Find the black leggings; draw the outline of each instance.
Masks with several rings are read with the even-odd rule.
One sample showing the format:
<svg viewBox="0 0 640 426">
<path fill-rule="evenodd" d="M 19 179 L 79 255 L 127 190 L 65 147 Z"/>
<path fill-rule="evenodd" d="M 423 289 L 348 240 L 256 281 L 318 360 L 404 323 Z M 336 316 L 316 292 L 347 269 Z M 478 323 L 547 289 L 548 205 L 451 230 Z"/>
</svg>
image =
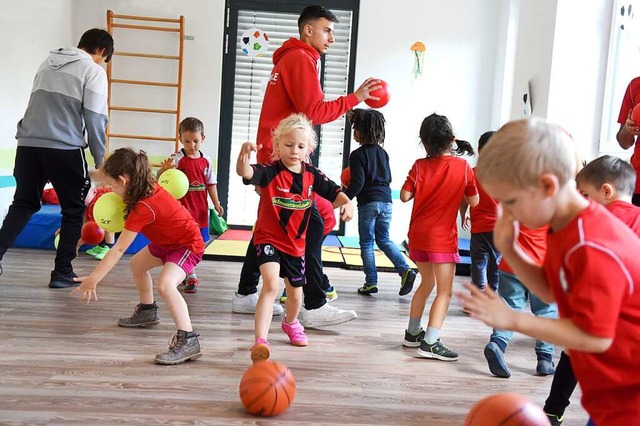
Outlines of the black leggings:
<svg viewBox="0 0 640 426">
<path fill-rule="evenodd" d="M 306 246 L 305 250 L 306 268 L 305 273 L 306 283 L 303 287 L 304 299 L 304 305 L 307 310 L 312 310 L 322 307 L 326 302 L 326 296 L 321 286 L 324 280 L 323 274 L 322 255 L 322 243 L 324 239 L 324 222 L 314 203 L 312 209 L 306 236 Z M 252 239 L 248 246 L 244 263 L 241 271 L 240 280 L 238 286 L 238 293 L 244 295 L 256 293 L 260 275 L 259 267 L 257 263 L 255 247 Z"/>
<path fill-rule="evenodd" d="M 40 210 L 43 190 L 46 183 L 51 182 L 58 196 L 62 214 L 59 243 L 55 260 L 55 271 L 69 275 L 72 271 L 71 261 L 76 257 L 76 246 L 80 237 L 85 207 L 85 199 L 91 183 L 83 149 L 65 150 L 46 148 L 23 147 L 19 146 L 16 151 L 14 174 L 16 182 L 16 189 L 13 200 L 0 230 L 0 259 L 26 226 L 33 214 Z"/>
<path fill-rule="evenodd" d="M 562 417 L 566 408 L 570 403 L 570 398 L 577 384 L 577 381 L 573 372 L 570 357 L 563 351 L 557 366 L 548 398 L 545 402 L 544 411 L 548 413 Z"/>
</svg>

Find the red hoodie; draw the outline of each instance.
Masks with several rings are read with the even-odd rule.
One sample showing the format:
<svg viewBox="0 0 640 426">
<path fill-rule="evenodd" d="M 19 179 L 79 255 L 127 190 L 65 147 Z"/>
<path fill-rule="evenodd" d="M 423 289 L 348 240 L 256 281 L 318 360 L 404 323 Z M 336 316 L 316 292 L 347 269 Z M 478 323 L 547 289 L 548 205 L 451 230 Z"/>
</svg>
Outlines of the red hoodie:
<svg viewBox="0 0 640 426">
<path fill-rule="evenodd" d="M 274 66 L 265 93 L 258 126 L 257 139 L 257 145 L 263 145 L 257 156 L 258 163 L 269 163 L 273 149 L 272 142 L 272 132 L 277 126 L 281 120 L 294 113 L 304 113 L 315 125 L 324 124 L 335 120 L 359 103 L 357 97 L 352 93 L 332 101 L 324 101 L 324 96 L 319 79 L 318 62 L 320 55 L 312 46 L 295 38 L 291 38 L 274 52 L 273 59 Z"/>
</svg>

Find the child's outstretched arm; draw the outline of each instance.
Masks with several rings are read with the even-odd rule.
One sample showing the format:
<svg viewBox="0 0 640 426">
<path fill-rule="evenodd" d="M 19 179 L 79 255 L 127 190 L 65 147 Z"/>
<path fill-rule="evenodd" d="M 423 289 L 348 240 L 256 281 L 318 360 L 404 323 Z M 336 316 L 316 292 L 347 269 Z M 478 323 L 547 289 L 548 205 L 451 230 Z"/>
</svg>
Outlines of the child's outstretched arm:
<svg viewBox="0 0 640 426">
<path fill-rule="evenodd" d="M 97 294 L 96 289 L 97 285 L 117 263 L 136 237 L 137 233 L 125 229 L 122 232 L 115 245 L 109 251 L 90 275 L 81 277 L 74 278 L 74 281 L 81 283 L 80 286 L 72 290 L 71 295 L 80 294 L 80 300 L 86 300 L 88 304 L 92 299 L 97 301 Z"/>
<path fill-rule="evenodd" d="M 174 158 L 170 157 L 161 162 L 161 166 L 156 173 L 156 177 L 160 177 L 164 171 L 174 168 L 173 159 Z"/>
<path fill-rule="evenodd" d="M 585 332 L 569 319 L 558 319 L 544 318 L 516 311 L 507 306 L 497 293 L 488 288 L 481 292 L 475 285 L 465 284 L 469 292 L 458 292 L 457 295 L 461 300 L 465 309 L 471 312 L 472 317 L 479 319 L 495 329 L 510 330 L 522 333 L 539 340 L 563 346 L 567 348 L 587 352 L 601 353 L 609 349 L 614 339 L 599 337 Z"/>
<path fill-rule="evenodd" d="M 259 148 L 255 143 L 249 142 L 245 142 L 241 147 L 237 161 L 236 167 L 236 171 L 238 175 L 248 180 L 253 177 L 254 171 L 250 164 L 250 160 L 251 152 L 257 152 Z"/>
<path fill-rule="evenodd" d="M 353 216 L 354 210 L 353 204 L 349 198 L 344 192 L 340 192 L 332 204 L 334 208 L 342 207 L 340 209 L 340 217 L 342 221 L 347 222 L 351 220 Z"/>
</svg>

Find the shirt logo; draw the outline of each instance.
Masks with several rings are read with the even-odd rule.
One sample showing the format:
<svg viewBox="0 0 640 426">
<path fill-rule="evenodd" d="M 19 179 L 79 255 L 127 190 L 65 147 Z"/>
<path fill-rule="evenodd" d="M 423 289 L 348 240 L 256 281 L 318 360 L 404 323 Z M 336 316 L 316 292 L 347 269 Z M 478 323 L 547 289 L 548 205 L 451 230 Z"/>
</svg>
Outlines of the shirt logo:
<svg viewBox="0 0 640 426">
<path fill-rule="evenodd" d="M 272 204 L 279 207 L 290 210 L 304 210 L 308 209 L 311 205 L 311 199 L 301 200 L 295 200 L 290 198 L 280 197 L 272 197 Z"/>
<path fill-rule="evenodd" d="M 290 191 L 291 193 L 290 188 L 283 188 L 279 186 L 276 185 L 276 189 L 279 191 L 289 193 Z"/>
<path fill-rule="evenodd" d="M 271 75 L 269 80 L 269 84 L 275 85 L 277 82 L 279 75 L 280 74 L 276 72 Z"/>
</svg>

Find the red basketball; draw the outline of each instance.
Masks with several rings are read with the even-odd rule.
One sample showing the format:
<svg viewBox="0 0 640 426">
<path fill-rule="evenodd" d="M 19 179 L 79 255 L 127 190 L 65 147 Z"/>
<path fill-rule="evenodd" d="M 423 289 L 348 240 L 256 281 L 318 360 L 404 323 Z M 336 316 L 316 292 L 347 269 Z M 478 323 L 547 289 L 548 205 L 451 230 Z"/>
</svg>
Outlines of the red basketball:
<svg viewBox="0 0 640 426">
<path fill-rule="evenodd" d="M 465 418 L 464 426 L 533 426 L 549 426 L 549 421 L 543 410 L 537 405 L 523 396 L 517 394 L 505 393 L 500 393 L 489 396 L 477 402 L 472 408 Z"/>
<path fill-rule="evenodd" d="M 295 380 L 290 370 L 284 365 L 280 363 L 266 360 L 258 362 L 246 370 L 242 377 L 239 387 L 239 394 L 243 405 L 250 414 L 268 417 L 280 414 L 288 409 L 292 402 L 295 396 L 296 388 Z"/>
<path fill-rule="evenodd" d="M 351 177 L 351 172 L 349 167 L 348 167 L 344 169 L 341 174 L 341 182 L 344 187 L 348 187 L 350 185 Z"/>
<path fill-rule="evenodd" d="M 81 232 L 81 237 L 84 242 L 90 245 L 95 245 L 100 243 L 104 239 L 105 233 L 104 229 L 100 228 L 95 221 L 87 221 L 83 226 Z"/>
<path fill-rule="evenodd" d="M 631 118 L 632 120 L 636 125 L 640 125 L 640 104 L 637 104 L 633 109 L 631 114 Z"/>
<path fill-rule="evenodd" d="M 388 84 L 384 81 L 380 80 L 380 84 L 382 87 L 369 93 L 372 95 L 380 99 L 378 100 L 366 99 L 365 103 L 372 108 L 379 108 L 383 107 L 389 102 L 390 96 Z"/>
</svg>

